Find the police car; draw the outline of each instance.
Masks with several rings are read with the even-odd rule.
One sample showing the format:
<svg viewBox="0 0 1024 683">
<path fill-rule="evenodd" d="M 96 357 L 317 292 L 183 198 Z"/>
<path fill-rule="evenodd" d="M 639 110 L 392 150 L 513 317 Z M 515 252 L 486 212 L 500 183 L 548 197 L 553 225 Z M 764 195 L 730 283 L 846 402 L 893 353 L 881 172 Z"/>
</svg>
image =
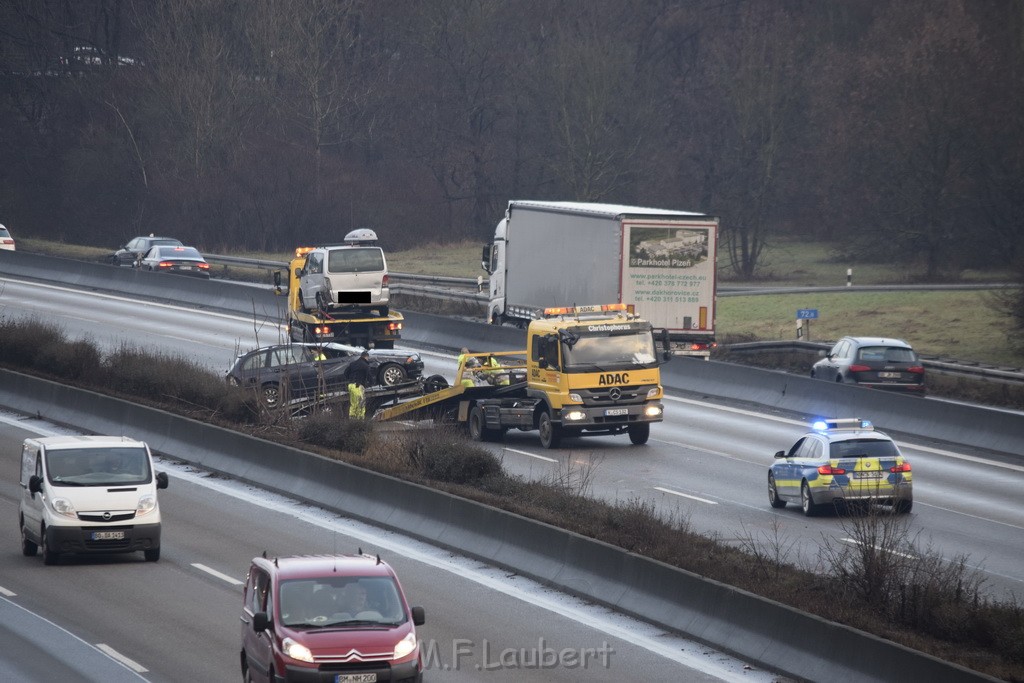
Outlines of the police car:
<svg viewBox="0 0 1024 683">
<path fill-rule="evenodd" d="M 803 436 L 787 451 L 778 451 L 768 473 L 768 497 L 772 508 L 784 508 L 790 502 L 799 504 L 806 516 L 814 516 L 827 509 L 852 503 L 879 503 L 893 506 L 896 512 L 909 513 L 913 506 L 911 466 L 892 439 L 883 433 L 875 431 L 870 421 L 853 418 L 820 420 L 811 424 L 811 431 Z"/>
</svg>

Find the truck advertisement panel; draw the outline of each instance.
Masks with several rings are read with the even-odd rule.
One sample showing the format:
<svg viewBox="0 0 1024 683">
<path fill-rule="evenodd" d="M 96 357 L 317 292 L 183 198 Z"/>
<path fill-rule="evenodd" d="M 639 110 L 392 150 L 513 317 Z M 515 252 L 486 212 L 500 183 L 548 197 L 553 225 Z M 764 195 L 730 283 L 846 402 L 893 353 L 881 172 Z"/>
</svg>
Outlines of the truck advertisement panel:
<svg viewBox="0 0 1024 683">
<path fill-rule="evenodd" d="M 670 333 L 697 335 L 714 333 L 717 242 L 717 224 L 704 221 L 625 221 L 623 226 L 622 302 L 634 304 L 640 316 L 668 329 Z"/>
</svg>

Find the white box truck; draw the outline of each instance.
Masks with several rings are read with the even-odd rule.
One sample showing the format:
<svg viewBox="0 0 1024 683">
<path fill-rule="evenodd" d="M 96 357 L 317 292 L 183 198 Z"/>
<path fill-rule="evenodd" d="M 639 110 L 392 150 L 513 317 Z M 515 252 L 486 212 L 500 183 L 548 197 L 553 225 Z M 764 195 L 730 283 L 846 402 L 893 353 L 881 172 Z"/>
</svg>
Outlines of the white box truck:
<svg viewBox="0 0 1024 683">
<path fill-rule="evenodd" d="M 637 315 L 651 322 L 658 339 L 670 342 L 676 354 L 707 358 L 715 341 L 718 218 L 701 213 L 595 203 L 530 201 L 510 201 L 504 218 L 497 225 L 493 243 L 484 247 L 481 264 L 490 277 L 487 318 L 490 323 L 524 325 L 544 308 L 614 302 L 632 305 Z"/>
</svg>

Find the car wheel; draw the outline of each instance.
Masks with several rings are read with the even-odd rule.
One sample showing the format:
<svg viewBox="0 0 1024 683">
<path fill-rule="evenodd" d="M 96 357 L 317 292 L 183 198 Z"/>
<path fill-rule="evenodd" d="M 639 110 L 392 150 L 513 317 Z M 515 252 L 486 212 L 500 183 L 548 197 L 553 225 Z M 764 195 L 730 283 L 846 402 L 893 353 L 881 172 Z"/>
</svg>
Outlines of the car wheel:
<svg viewBox="0 0 1024 683">
<path fill-rule="evenodd" d="M 817 516 L 819 511 L 819 506 L 814 503 L 809 486 L 806 480 L 802 482 L 801 489 L 801 505 L 804 514 L 809 517 Z"/>
<path fill-rule="evenodd" d="M 768 496 L 770 504 L 772 508 L 781 509 L 786 507 L 787 502 L 779 497 L 774 476 L 771 472 L 768 475 Z"/>
<path fill-rule="evenodd" d="M 648 441 L 650 433 L 650 423 L 638 423 L 628 425 L 628 433 L 631 443 L 635 445 L 643 445 Z"/>
<path fill-rule="evenodd" d="M 298 290 L 297 294 L 297 298 L 298 304 L 300 311 L 304 313 L 308 313 L 309 311 L 308 307 L 304 304 L 303 294 L 301 290 Z M 303 335 L 305 338 L 305 329 Z"/>
<path fill-rule="evenodd" d="M 44 565 L 54 565 L 58 563 L 59 557 L 59 553 L 50 549 L 46 539 L 46 530 L 43 526 L 41 534 L 41 546 L 43 557 Z"/>
<path fill-rule="evenodd" d="M 148 549 L 144 550 L 144 557 L 147 562 L 155 562 L 159 560 L 161 552 L 159 547 Z"/>
<path fill-rule="evenodd" d="M 379 371 L 378 375 L 380 384 L 384 386 L 394 386 L 402 383 L 406 381 L 407 374 L 404 368 L 399 365 L 392 363 L 387 363 Z"/>
<path fill-rule="evenodd" d="M 27 532 L 22 521 L 21 532 L 21 539 L 22 551 L 24 556 L 32 557 L 36 555 L 38 550 L 38 545 L 27 537 Z"/>
<path fill-rule="evenodd" d="M 911 512 L 913 508 L 913 503 L 912 499 L 900 499 L 895 502 L 894 508 L 895 512 L 901 514 L 906 514 Z"/>
<path fill-rule="evenodd" d="M 553 421 L 549 412 L 545 411 L 540 415 L 539 422 L 539 433 L 541 444 L 545 449 L 554 449 L 559 447 L 562 436 L 562 430 L 561 426 Z"/>
<path fill-rule="evenodd" d="M 431 375 L 424 380 L 424 391 L 427 393 L 433 393 L 445 389 L 449 387 L 447 379 L 440 375 Z"/>
<path fill-rule="evenodd" d="M 281 390 L 280 386 L 277 384 L 266 384 L 261 389 L 261 397 L 264 406 L 271 409 L 279 407 L 282 401 Z"/>
</svg>

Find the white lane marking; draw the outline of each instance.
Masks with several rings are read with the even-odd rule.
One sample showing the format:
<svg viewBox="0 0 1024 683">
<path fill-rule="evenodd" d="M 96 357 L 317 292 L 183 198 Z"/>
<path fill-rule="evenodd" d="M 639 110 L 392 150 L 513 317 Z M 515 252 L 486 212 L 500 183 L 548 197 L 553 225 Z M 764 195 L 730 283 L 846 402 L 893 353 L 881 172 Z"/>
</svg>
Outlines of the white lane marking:
<svg viewBox="0 0 1024 683">
<path fill-rule="evenodd" d="M 548 457 L 534 454 L 529 452 L 511 448 L 504 448 L 503 451 L 515 453 L 527 456 L 533 458 L 557 464 L 558 460 L 553 458 Z"/>
<path fill-rule="evenodd" d="M 776 422 L 804 427 L 808 427 L 810 423 L 800 421 L 722 405 L 666 395 L 663 400 L 675 401 L 725 412 L 729 412 Z M 904 441 L 895 442 L 902 448 L 918 450 L 951 458 L 1016 471 L 1024 472 L 1024 466 L 990 460 L 976 456 L 968 455 L 946 450 L 929 447 Z M 712 451 L 705 451 L 721 455 L 725 455 Z"/>
<path fill-rule="evenodd" d="M 908 559 L 914 560 L 918 559 L 916 556 L 899 552 L 881 547 L 873 544 L 871 547 L 877 550 Z M 842 538 L 841 541 L 855 545 L 866 545 L 855 539 L 849 538 Z"/>
<path fill-rule="evenodd" d="M 719 503 L 715 501 L 691 495 L 687 494 L 667 488 L 656 486 L 653 489 L 666 493 L 678 496 L 713 505 L 718 505 Z"/>
<path fill-rule="evenodd" d="M 239 586 L 244 585 L 244 582 L 222 573 L 203 564 L 199 563 L 193 563 L 190 565 L 200 570 L 209 574 L 230 584 Z"/>
<path fill-rule="evenodd" d="M 651 439 L 651 441 L 668 445 L 676 446 L 714 455 L 735 461 L 761 466 L 765 465 L 763 461 L 753 461 L 738 457 L 734 455 L 692 444 L 688 444 L 684 443 L 659 439 Z"/>
<path fill-rule="evenodd" d="M 145 667 L 120 653 L 104 643 L 99 643 L 95 646 L 110 657 L 116 660 L 131 669 L 137 673 L 144 673 L 148 671 Z"/>
<path fill-rule="evenodd" d="M 0 587 L 0 595 L 7 597 L 15 597 L 17 594 L 14 592 L 1 586 Z"/>
<path fill-rule="evenodd" d="M 1024 530 L 1022 526 L 1015 524 L 998 520 L 983 517 L 969 513 L 955 510 L 941 506 L 924 502 L 918 499 L 914 501 L 916 505 L 922 505 L 947 512 L 967 517 L 985 522 L 989 522 L 1020 530 Z"/>
</svg>

